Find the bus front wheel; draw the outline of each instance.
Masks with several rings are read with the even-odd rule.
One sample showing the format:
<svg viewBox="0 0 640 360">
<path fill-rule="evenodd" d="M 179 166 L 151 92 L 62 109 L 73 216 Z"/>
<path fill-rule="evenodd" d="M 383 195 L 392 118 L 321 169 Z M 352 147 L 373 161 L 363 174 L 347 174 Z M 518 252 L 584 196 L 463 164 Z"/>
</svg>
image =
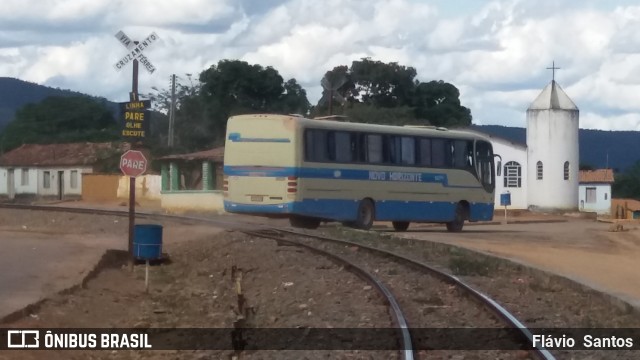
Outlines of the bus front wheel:
<svg viewBox="0 0 640 360">
<path fill-rule="evenodd" d="M 447 230 L 450 232 L 458 232 L 462 231 L 467 212 L 465 207 L 461 204 L 458 204 L 455 211 L 455 217 L 453 221 L 446 223 Z"/>
<path fill-rule="evenodd" d="M 392 223 L 394 230 L 399 232 L 403 232 L 407 230 L 410 224 L 410 222 L 400 221 L 393 221 Z"/>
<path fill-rule="evenodd" d="M 359 229 L 365 230 L 369 230 L 372 226 L 375 218 L 375 209 L 373 201 L 369 199 L 365 199 L 360 202 L 358 210 L 357 217 L 354 226 Z"/>
<path fill-rule="evenodd" d="M 292 227 L 310 229 L 316 229 L 318 228 L 320 224 L 320 220 L 318 219 L 306 217 L 298 216 L 291 216 L 289 219 L 290 224 Z"/>
</svg>

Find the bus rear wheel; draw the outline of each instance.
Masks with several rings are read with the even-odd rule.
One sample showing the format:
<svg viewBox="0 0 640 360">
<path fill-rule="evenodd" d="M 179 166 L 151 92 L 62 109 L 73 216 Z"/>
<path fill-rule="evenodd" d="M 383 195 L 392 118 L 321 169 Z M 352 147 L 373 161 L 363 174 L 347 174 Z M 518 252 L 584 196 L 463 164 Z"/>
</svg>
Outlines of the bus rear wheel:
<svg viewBox="0 0 640 360">
<path fill-rule="evenodd" d="M 375 208 L 373 202 L 369 199 L 365 199 L 360 202 L 358 210 L 356 221 L 354 223 L 354 227 L 364 230 L 368 230 L 372 227 L 375 216 Z"/>
<path fill-rule="evenodd" d="M 462 231 L 464 224 L 465 219 L 467 218 L 466 213 L 467 215 L 467 210 L 463 205 L 459 203 L 456 208 L 455 213 L 455 217 L 453 221 L 446 223 L 447 230 L 450 232 L 458 232 Z"/>
<path fill-rule="evenodd" d="M 291 216 L 289 219 L 290 224 L 292 227 L 310 229 L 316 229 L 318 228 L 320 224 L 320 220 L 318 219 L 300 216 Z"/>
<path fill-rule="evenodd" d="M 400 221 L 393 221 L 392 223 L 394 230 L 399 232 L 403 232 L 407 230 L 410 224 L 410 222 Z"/>
</svg>

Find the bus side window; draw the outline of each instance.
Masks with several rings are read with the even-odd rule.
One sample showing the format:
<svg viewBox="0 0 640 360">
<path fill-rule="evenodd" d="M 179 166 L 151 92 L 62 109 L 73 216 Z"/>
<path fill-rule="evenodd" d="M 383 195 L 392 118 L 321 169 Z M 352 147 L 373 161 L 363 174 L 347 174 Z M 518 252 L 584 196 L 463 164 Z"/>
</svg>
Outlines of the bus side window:
<svg viewBox="0 0 640 360">
<path fill-rule="evenodd" d="M 419 159 L 420 165 L 425 166 L 431 166 L 432 163 L 431 158 L 432 149 L 431 146 L 431 141 L 432 140 L 423 138 L 419 140 Z"/>
<path fill-rule="evenodd" d="M 326 131 L 315 129 L 307 129 L 305 132 L 305 161 L 327 161 L 327 146 Z"/>
<path fill-rule="evenodd" d="M 400 142 L 401 142 L 400 146 L 401 152 L 401 163 L 405 165 L 415 165 L 415 139 L 412 137 L 402 137 Z"/>
<path fill-rule="evenodd" d="M 463 140 L 455 140 L 454 145 L 454 168 L 465 169 L 471 166 L 470 160 L 470 154 L 468 150 L 469 146 L 470 146 L 469 141 Z"/>
<path fill-rule="evenodd" d="M 446 167 L 447 160 L 447 156 L 445 148 L 445 140 L 441 139 L 431 139 L 432 147 L 432 167 Z"/>
<path fill-rule="evenodd" d="M 367 162 L 372 163 L 382 163 L 383 159 L 383 152 L 382 135 L 372 135 L 370 134 L 366 136 L 367 161 Z"/>
<path fill-rule="evenodd" d="M 392 164 L 400 164 L 401 156 L 400 137 L 391 135 L 389 136 L 385 136 L 386 150 L 386 155 L 385 157 L 388 162 Z"/>
<path fill-rule="evenodd" d="M 351 133 L 347 132 L 340 131 L 335 133 L 335 161 L 343 163 L 349 163 L 353 161 L 354 148 L 352 145 L 352 138 Z"/>
</svg>

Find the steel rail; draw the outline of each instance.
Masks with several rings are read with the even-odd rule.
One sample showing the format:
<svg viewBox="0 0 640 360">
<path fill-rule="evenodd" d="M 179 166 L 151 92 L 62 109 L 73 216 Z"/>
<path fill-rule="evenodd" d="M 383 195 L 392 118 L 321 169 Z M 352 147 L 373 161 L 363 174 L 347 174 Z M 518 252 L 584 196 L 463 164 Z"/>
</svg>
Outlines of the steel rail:
<svg viewBox="0 0 640 360">
<path fill-rule="evenodd" d="M 304 248 L 333 260 L 343 265 L 372 285 L 385 299 L 391 310 L 393 318 L 401 333 L 400 339 L 402 356 L 404 360 L 414 360 L 414 349 L 408 324 L 403 312 L 396 298 L 384 284 L 372 274 L 345 258 L 310 245 L 297 241 L 285 239 L 281 237 L 264 233 L 259 231 L 249 231 L 239 230 L 237 231 L 252 236 L 265 238 L 292 245 Z"/>
<path fill-rule="evenodd" d="M 186 220 L 228 226 L 236 231 L 238 225 L 252 225 L 264 230 L 270 230 L 318 239 L 348 245 L 355 246 L 390 257 L 396 258 L 425 270 L 444 281 L 461 288 L 485 306 L 510 326 L 518 331 L 528 341 L 533 353 L 537 358 L 545 360 L 555 360 L 554 356 L 543 347 L 534 346 L 533 335 L 529 329 L 504 307 L 487 295 L 477 290 L 457 277 L 442 271 L 422 262 L 407 257 L 403 255 L 355 242 L 286 229 L 260 224 L 250 224 L 218 220 L 199 217 L 164 214 L 145 212 L 136 212 L 136 216 L 163 218 L 175 220 Z M 0 208 L 7 208 L 29 210 L 38 210 L 81 213 L 89 213 L 101 215 L 128 216 L 128 212 L 116 210 L 72 207 L 64 207 L 43 205 L 0 204 Z"/>
</svg>

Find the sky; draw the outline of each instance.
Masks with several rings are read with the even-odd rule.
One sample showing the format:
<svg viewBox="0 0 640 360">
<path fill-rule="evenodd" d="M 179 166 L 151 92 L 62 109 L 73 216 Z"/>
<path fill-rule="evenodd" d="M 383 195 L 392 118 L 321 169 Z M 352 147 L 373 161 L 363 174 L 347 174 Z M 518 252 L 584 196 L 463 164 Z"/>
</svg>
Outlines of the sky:
<svg viewBox="0 0 640 360">
<path fill-rule="evenodd" d="M 460 90 L 462 104 L 471 109 L 474 124 L 526 127 L 526 108 L 551 80 L 551 64 L 557 65 L 555 79 L 580 109 L 580 128 L 610 130 L 640 130 L 640 3 L 634 0 L 347 0 L 3 0 L 0 9 L 0 76 L 11 77 L 44 85 L 77 91 L 119 102 L 127 101 L 132 82 L 131 64 L 118 71 L 113 65 L 128 52 L 114 35 L 121 30 L 133 40 L 142 40 L 154 32 L 159 38 L 143 51 L 156 69 L 151 75 L 140 67 L 139 93 L 150 93 L 152 88 L 169 89 L 171 74 L 176 74 L 183 83 L 223 59 L 236 59 L 276 68 L 285 80 L 293 77 L 306 89 L 310 102 L 315 105 L 321 94 L 320 80 L 326 71 L 365 57 L 415 67 L 420 81 L 442 80 L 453 84 Z"/>
</svg>

